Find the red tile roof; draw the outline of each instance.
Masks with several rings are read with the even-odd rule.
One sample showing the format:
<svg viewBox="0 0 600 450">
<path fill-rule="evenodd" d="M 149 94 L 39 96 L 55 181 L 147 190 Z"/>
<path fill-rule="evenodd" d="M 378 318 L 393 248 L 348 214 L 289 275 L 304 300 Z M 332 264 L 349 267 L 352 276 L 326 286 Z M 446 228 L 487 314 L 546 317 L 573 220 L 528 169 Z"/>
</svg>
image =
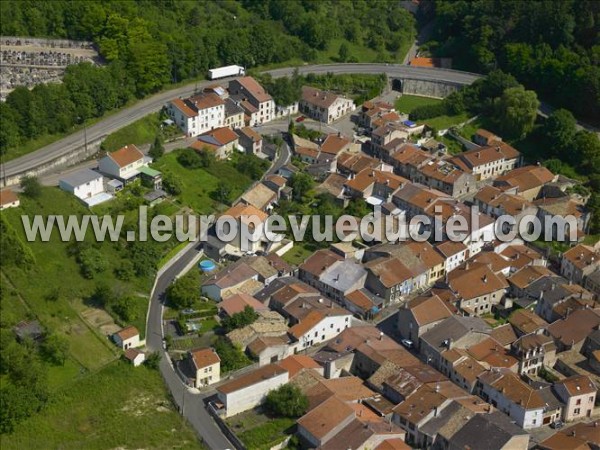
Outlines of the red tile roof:
<svg viewBox="0 0 600 450">
<path fill-rule="evenodd" d="M 229 394 L 281 375 L 288 372 L 277 364 L 269 364 L 230 381 L 218 387 L 216 390 L 224 394 Z"/>
<path fill-rule="evenodd" d="M 15 202 L 19 200 L 18 196 L 11 190 L 10 189 L 7 189 L 0 191 L 0 205 L 4 205 L 9 204 Z"/>
<path fill-rule="evenodd" d="M 123 341 L 127 340 L 137 335 L 139 336 L 139 332 L 136 327 L 132 326 L 127 326 L 116 333 L 117 336 Z"/>
<path fill-rule="evenodd" d="M 220 358 L 214 350 L 210 348 L 205 348 L 189 351 L 195 366 L 197 370 L 211 366 L 215 364 L 220 363 Z"/>
<path fill-rule="evenodd" d="M 320 365 L 310 357 L 305 355 L 291 355 L 277 363 L 279 366 L 288 371 L 290 378 L 294 377 L 297 373 L 304 369 L 321 369 Z"/>
<path fill-rule="evenodd" d="M 188 117 L 195 117 L 198 113 L 191 108 L 181 99 L 178 98 L 171 101 L 172 104 L 179 109 L 182 113 Z"/>
<path fill-rule="evenodd" d="M 116 162 L 118 166 L 122 168 L 143 158 L 144 155 L 135 145 L 131 144 L 125 146 L 118 150 L 108 154 L 111 159 Z"/>
<path fill-rule="evenodd" d="M 253 310 L 258 311 L 268 310 L 268 308 L 252 296 L 245 293 L 238 293 L 224 299 L 218 306 L 228 315 L 231 316 L 234 314 L 242 312 L 246 306 L 250 306 Z"/>
</svg>

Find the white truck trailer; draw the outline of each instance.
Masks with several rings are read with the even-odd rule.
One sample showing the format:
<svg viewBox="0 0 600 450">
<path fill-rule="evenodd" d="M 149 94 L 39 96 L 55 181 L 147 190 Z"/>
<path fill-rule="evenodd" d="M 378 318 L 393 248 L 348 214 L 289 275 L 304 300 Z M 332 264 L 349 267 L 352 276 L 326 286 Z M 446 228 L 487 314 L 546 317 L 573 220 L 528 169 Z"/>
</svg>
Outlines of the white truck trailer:
<svg viewBox="0 0 600 450">
<path fill-rule="evenodd" d="M 213 80 L 221 78 L 229 77 L 234 76 L 245 76 L 245 68 L 241 66 L 235 65 L 227 66 L 212 69 L 209 70 L 209 79 Z"/>
</svg>

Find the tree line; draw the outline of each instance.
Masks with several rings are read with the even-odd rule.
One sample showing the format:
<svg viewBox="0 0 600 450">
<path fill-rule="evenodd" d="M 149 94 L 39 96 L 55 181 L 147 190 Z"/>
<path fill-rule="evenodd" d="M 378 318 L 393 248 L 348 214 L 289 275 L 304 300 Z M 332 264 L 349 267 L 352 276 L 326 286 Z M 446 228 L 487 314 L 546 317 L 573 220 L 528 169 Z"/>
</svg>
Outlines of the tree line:
<svg viewBox="0 0 600 450">
<path fill-rule="evenodd" d="M 168 84 L 205 76 L 209 68 L 229 64 L 238 64 L 251 67 L 300 59 L 311 62 L 334 41 L 344 39 L 357 46 L 368 47 L 377 52 L 378 61 L 396 60 L 414 37 L 414 19 L 396 2 L 371 2 L 364 0 L 307 2 L 299 0 L 288 0 L 208 2 L 180 2 L 172 0 L 143 0 L 127 2 L 108 2 L 97 0 L 78 2 L 63 0 L 42 1 L 38 0 L 24 1 L 8 0 L 3 2 L 0 35 L 61 38 L 93 41 L 107 66 L 95 67 L 90 64 L 80 64 L 68 68 L 63 83 L 37 86 L 31 92 L 24 88 L 16 89 L 0 107 L 3 125 L 0 129 L 0 150 L 2 154 L 42 135 L 63 133 L 91 118 L 100 117 L 106 112 L 122 106 L 135 97 L 140 98 L 156 91 Z M 347 44 L 341 53 L 346 61 L 352 58 Z"/>
<path fill-rule="evenodd" d="M 598 35 L 600 20 L 600 2 L 589 0 L 577 1 L 573 0 L 553 1 L 544 0 L 520 1 L 511 0 L 494 2 L 486 0 L 464 1 L 434 0 L 429 19 L 435 19 L 433 40 L 427 45 L 434 55 L 455 57 L 455 67 L 485 74 L 499 67 L 512 74 L 529 89 L 533 89 L 544 99 L 556 106 L 569 109 L 577 116 L 597 124 L 599 120 L 600 100 L 600 49 Z"/>
</svg>

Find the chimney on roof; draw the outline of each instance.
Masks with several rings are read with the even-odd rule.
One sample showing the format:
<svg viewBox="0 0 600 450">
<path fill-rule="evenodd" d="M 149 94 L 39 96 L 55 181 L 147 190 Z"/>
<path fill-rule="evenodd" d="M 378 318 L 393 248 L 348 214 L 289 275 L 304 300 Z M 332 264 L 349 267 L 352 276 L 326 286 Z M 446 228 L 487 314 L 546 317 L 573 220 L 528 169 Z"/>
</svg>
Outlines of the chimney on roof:
<svg viewBox="0 0 600 450">
<path fill-rule="evenodd" d="M 384 333 L 382 332 L 380 332 L 379 337 L 380 342 L 383 338 Z"/>
</svg>

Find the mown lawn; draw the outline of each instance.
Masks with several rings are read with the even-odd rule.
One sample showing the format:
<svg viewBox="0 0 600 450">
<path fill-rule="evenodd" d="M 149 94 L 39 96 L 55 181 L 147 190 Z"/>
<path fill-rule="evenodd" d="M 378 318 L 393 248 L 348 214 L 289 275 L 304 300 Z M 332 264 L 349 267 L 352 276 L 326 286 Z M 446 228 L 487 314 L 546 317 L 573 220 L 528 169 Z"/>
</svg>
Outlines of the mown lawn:
<svg viewBox="0 0 600 450">
<path fill-rule="evenodd" d="M 425 119 L 421 122 L 423 122 L 439 131 L 439 130 L 443 130 L 467 121 L 469 118 L 469 114 L 465 113 L 460 114 L 451 116 L 445 115 L 440 116 L 429 119 Z"/>
<path fill-rule="evenodd" d="M 286 252 L 282 257 L 285 261 L 292 265 L 298 266 L 304 262 L 314 251 L 307 248 L 302 243 L 298 242 L 294 244 L 294 247 Z"/>
<path fill-rule="evenodd" d="M 409 113 L 416 108 L 422 106 L 439 104 L 443 100 L 434 98 L 418 96 L 414 95 L 402 95 L 395 101 L 395 106 L 396 110 L 405 113 Z"/>
<path fill-rule="evenodd" d="M 12 434 L 1 436 L 2 449 L 47 448 L 76 449 L 142 448 L 166 448 L 189 449 L 202 448 L 192 430 L 172 407 L 159 372 L 143 367 L 136 368 L 120 360 L 94 374 L 72 383 L 55 394 L 45 409 L 38 414 L 18 425 Z"/>
<path fill-rule="evenodd" d="M 395 107 L 397 111 L 410 114 L 415 108 L 423 106 L 439 104 L 442 100 L 440 99 L 411 95 L 403 95 L 396 100 Z M 462 114 L 454 115 L 450 116 L 444 115 L 428 119 L 418 120 L 438 130 L 447 129 L 453 125 L 457 125 L 468 120 L 469 116 L 466 112 Z"/>
</svg>

